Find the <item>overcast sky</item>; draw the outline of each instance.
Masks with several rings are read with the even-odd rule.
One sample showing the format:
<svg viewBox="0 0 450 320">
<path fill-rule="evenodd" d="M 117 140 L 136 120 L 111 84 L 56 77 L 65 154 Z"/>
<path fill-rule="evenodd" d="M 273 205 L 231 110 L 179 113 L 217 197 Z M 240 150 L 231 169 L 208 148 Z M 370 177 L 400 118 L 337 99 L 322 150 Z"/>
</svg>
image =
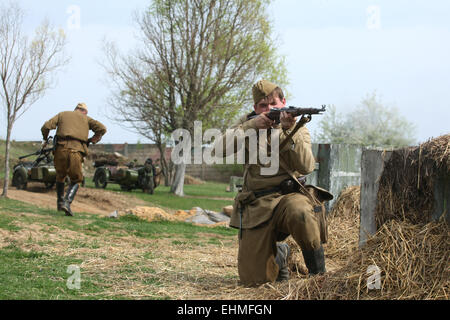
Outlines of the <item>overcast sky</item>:
<svg viewBox="0 0 450 320">
<path fill-rule="evenodd" d="M 290 84 L 287 89 L 292 94 L 287 104 L 299 106 L 319 106 L 323 104 L 334 104 L 338 110 L 344 112 L 359 104 L 366 95 L 376 91 L 385 105 L 397 107 L 400 114 L 416 125 L 416 138 L 419 143 L 450 132 L 450 1 L 441 0 L 275 0 L 271 6 L 270 13 L 279 43 L 279 53 L 286 55 Z M 69 65 L 59 74 L 57 86 L 52 89 L 16 122 L 13 131 L 13 140 L 41 140 L 41 125 L 60 111 L 72 110 L 78 102 L 85 102 L 89 108 L 89 115 L 105 124 L 108 130 L 101 143 L 150 143 L 147 140 L 108 120 L 104 115 L 109 109 L 106 103 L 109 90 L 105 83 L 105 74 L 99 63 L 103 58 L 101 47 L 103 39 L 115 40 L 122 51 L 126 52 L 136 46 L 135 36 L 136 30 L 132 17 L 133 11 L 145 9 L 151 1 L 145 0 L 107 1 L 101 0 L 37 0 L 16 0 L 26 11 L 25 28 L 29 33 L 47 16 L 55 26 L 64 28 L 68 37 L 68 52 L 72 59 Z M 316 127 L 313 121 L 309 128 L 314 132 Z M 0 135 L 4 139 L 6 132 L 4 128 Z M 5 116 L 2 112 L 1 119 L 5 124 Z"/>
</svg>

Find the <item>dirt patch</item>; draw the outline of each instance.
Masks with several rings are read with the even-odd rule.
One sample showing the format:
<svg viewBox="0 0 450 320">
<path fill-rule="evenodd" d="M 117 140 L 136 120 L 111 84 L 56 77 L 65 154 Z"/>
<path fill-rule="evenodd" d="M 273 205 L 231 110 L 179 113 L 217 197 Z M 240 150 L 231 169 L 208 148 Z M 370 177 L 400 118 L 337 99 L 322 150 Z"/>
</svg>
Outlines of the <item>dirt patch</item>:
<svg viewBox="0 0 450 320">
<path fill-rule="evenodd" d="M 107 215 L 116 210 L 123 210 L 134 206 L 145 205 L 146 202 L 135 197 L 105 190 L 80 187 L 75 199 L 71 206 L 72 212 L 79 213 L 83 212 L 103 215 Z M 21 201 L 38 206 L 38 207 L 56 210 L 56 193 L 55 189 L 48 190 L 41 184 L 34 184 L 30 183 L 26 190 L 18 190 L 14 188 L 10 188 L 8 191 L 8 197 L 12 199 Z"/>
</svg>

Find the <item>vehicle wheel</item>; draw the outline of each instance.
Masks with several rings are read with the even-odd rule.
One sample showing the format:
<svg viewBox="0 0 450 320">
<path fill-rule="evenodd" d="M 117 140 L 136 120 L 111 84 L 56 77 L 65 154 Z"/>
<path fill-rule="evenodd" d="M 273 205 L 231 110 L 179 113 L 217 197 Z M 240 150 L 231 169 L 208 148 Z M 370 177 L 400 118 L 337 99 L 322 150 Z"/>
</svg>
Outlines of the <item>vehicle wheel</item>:
<svg viewBox="0 0 450 320">
<path fill-rule="evenodd" d="M 94 178 L 94 180 L 96 188 L 106 188 L 107 184 L 107 179 L 106 172 L 103 170 L 98 170 Z"/>
<path fill-rule="evenodd" d="M 25 190 L 27 186 L 27 178 L 26 173 L 20 170 L 16 170 L 13 175 L 12 184 L 14 186 L 18 189 L 20 189 Z"/>
<path fill-rule="evenodd" d="M 45 187 L 48 189 L 52 189 L 55 184 L 55 182 L 44 182 Z"/>
</svg>

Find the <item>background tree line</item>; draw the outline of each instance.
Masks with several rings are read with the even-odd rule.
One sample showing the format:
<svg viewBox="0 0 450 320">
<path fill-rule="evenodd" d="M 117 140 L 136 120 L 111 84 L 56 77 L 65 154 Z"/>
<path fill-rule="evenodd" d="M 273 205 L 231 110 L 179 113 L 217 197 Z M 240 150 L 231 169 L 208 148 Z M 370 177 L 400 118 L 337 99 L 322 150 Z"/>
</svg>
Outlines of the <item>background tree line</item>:
<svg viewBox="0 0 450 320">
<path fill-rule="evenodd" d="M 330 106 L 324 114 L 319 123 L 319 127 L 314 136 L 314 141 L 320 143 L 351 144 L 361 145 L 367 147 L 373 147 L 396 148 L 416 144 L 414 131 L 416 126 L 409 122 L 398 112 L 397 108 L 384 105 L 375 92 L 366 96 L 359 105 L 345 113 L 339 113 L 334 105 Z"/>
</svg>

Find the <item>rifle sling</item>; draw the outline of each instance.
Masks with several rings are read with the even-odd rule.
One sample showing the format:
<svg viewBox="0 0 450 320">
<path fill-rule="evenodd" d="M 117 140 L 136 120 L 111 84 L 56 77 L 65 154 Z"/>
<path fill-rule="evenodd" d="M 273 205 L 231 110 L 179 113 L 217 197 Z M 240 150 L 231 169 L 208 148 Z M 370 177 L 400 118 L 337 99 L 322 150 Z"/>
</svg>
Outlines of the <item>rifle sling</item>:
<svg viewBox="0 0 450 320">
<path fill-rule="evenodd" d="M 296 125 L 292 131 L 292 132 L 289 133 L 280 145 L 278 150 L 282 150 L 287 143 L 300 128 L 308 122 L 309 122 L 308 118 L 304 117 L 302 117 L 296 124 Z"/>
</svg>

